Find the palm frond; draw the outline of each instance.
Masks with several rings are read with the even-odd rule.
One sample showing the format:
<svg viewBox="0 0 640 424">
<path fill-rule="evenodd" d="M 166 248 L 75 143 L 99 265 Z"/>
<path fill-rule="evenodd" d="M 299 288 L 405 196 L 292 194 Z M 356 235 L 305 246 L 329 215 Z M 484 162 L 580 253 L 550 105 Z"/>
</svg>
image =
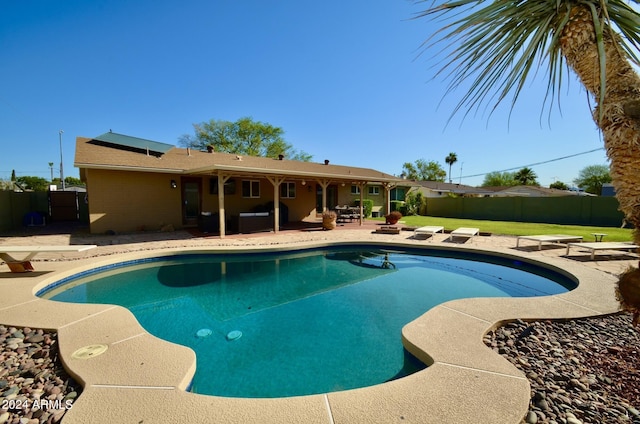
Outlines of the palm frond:
<svg viewBox="0 0 640 424">
<path fill-rule="evenodd" d="M 600 93 L 604 93 L 605 79 L 603 31 L 617 31 L 611 39 L 616 40 L 622 54 L 634 63 L 639 63 L 638 54 L 640 43 L 640 15 L 624 0 L 459 0 L 450 2 L 432 2 L 429 8 L 416 14 L 415 18 L 428 18 L 443 24 L 423 45 L 422 53 L 431 52 L 436 45 L 445 46 L 435 53 L 441 60 L 436 76 L 444 76 L 448 83 L 444 96 L 449 95 L 462 84 L 468 84 L 467 90 L 453 110 L 451 117 L 463 112 L 463 120 L 472 111 L 476 112 L 484 107 L 492 113 L 506 99 L 510 98 L 510 105 L 513 109 L 526 82 L 536 73 L 543 71 L 548 79 L 547 88 L 542 107 L 559 100 L 560 89 L 565 80 L 566 68 L 559 41 L 562 31 L 569 22 L 570 13 L 573 7 L 580 5 L 590 8 L 600 52 Z"/>
</svg>

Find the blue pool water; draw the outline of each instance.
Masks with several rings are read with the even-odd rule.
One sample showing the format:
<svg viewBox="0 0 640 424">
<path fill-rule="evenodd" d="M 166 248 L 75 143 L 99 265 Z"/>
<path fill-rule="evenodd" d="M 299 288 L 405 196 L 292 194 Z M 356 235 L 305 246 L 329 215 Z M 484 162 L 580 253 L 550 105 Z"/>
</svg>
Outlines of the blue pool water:
<svg viewBox="0 0 640 424">
<path fill-rule="evenodd" d="M 204 394 L 237 397 L 280 397 L 337 391 L 377 384 L 414 372 L 425 367 L 402 348 L 401 328 L 434 306 L 453 299 L 475 297 L 536 296 L 556 294 L 572 289 L 576 284 L 563 275 L 521 262 L 478 255 L 430 252 L 429 256 L 418 250 L 392 251 L 365 246 L 355 246 L 274 254 L 182 255 L 120 266 L 67 280 L 39 295 L 54 300 L 68 302 L 118 304 L 130 309 L 145 329 L 158 337 L 193 348 L 197 356 L 197 368 L 191 391 Z"/>
</svg>

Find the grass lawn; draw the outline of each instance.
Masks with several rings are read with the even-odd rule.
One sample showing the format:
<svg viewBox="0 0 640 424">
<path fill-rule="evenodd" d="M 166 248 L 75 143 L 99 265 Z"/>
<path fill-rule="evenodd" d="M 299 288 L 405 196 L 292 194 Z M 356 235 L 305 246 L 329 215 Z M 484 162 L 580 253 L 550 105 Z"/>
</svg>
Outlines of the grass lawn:
<svg viewBox="0 0 640 424">
<path fill-rule="evenodd" d="M 604 237 L 603 241 L 618 242 L 627 242 L 632 241 L 632 230 L 613 227 L 598 227 L 554 224 L 498 221 L 464 219 L 422 216 L 406 216 L 401 219 L 407 226 L 416 226 L 439 225 L 444 226 L 446 230 L 452 230 L 461 227 L 470 227 L 479 228 L 481 232 L 487 232 L 498 235 L 530 235 L 561 234 L 581 236 L 585 242 L 591 242 L 595 241 L 594 236 L 590 233 L 604 233 L 608 235 Z"/>
</svg>

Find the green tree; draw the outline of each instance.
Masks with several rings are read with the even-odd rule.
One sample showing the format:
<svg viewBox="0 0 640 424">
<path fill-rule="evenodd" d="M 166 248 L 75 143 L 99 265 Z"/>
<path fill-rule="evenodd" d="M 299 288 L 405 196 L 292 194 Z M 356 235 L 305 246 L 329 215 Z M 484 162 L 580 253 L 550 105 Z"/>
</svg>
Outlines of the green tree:
<svg viewBox="0 0 640 424">
<path fill-rule="evenodd" d="M 17 177 L 15 182 L 24 190 L 41 191 L 47 191 L 49 187 L 49 181 L 44 178 L 40 177 L 32 176 L 20 176 L 22 177 Z"/>
<path fill-rule="evenodd" d="M 569 186 L 563 182 L 559 181 L 555 181 L 554 183 L 550 184 L 549 188 L 561 190 L 569 190 Z"/>
<path fill-rule="evenodd" d="M 537 180 L 537 176 L 535 172 L 531 169 L 526 166 L 518 171 L 514 174 L 514 178 L 519 184 L 524 185 L 533 185 L 538 186 L 539 184 Z"/>
<path fill-rule="evenodd" d="M 423 159 L 418 159 L 413 164 L 408 162 L 403 164 L 403 170 L 402 175 L 411 180 L 430 181 L 439 181 L 444 182 L 446 175 L 446 171 L 442 168 L 440 164 L 434 161 L 427 161 Z"/>
<path fill-rule="evenodd" d="M 603 184 L 611 182 L 611 177 L 609 172 L 609 168 L 605 165 L 591 165 L 580 170 L 578 177 L 572 181 L 573 183 L 587 192 L 592 194 L 601 195 L 602 188 Z"/>
<path fill-rule="evenodd" d="M 451 152 L 445 159 L 445 161 L 449 166 L 449 183 L 452 183 L 451 172 L 452 165 L 456 162 L 457 162 L 457 157 L 456 153 Z"/>
<path fill-rule="evenodd" d="M 618 201 L 627 221 L 634 226 L 634 243 L 640 245 L 640 133 L 640 78 L 632 66 L 640 62 L 637 55 L 640 44 L 640 14 L 625 0 L 552 0 L 518 1 L 435 0 L 418 17 L 429 16 L 443 26 L 437 34 L 434 42 L 444 44 L 445 48 L 433 51 L 443 51 L 446 57 L 441 74 L 450 76 L 449 92 L 462 84 L 469 88 L 452 112 L 480 110 L 486 106 L 492 111 L 509 96 L 513 108 L 530 75 L 540 74 L 539 69 L 546 66 L 543 72 L 548 79 L 546 100 L 556 99 L 563 82 L 570 80 L 564 74 L 566 69 L 573 70 L 589 95 L 588 104 L 595 104 L 592 114 L 602 133 L 606 151 L 610 161 L 610 172 Z M 640 323 L 640 270 L 635 267 L 619 277 L 617 296 L 623 308 L 633 312 L 633 324 Z"/>
<path fill-rule="evenodd" d="M 486 174 L 482 184 L 483 187 L 502 187 L 504 186 L 509 187 L 514 186 L 520 184 L 516 180 L 514 176 L 515 174 L 511 172 L 502 172 L 497 171 Z"/>
<path fill-rule="evenodd" d="M 79 178 L 73 177 L 65 177 L 64 179 L 67 187 L 72 186 L 80 186 L 80 187 L 85 185 Z"/>
<path fill-rule="evenodd" d="M 183 146 L 201 150 L 205 150 L 208 146 L 212 146 L 214 151 L 244 155 L 278 158 L 280 154 L 291 160 L 310 161 L 312 156 L 305 152 L 296 150 L 283 139 L 284 129 L 265 123 L 256 121 L 248 117 L 244 117 L 234 122 L 210 119 L 210 121 L 197 124 L 193 124 L 195 135 L 184 135 L 180 137 L 179 142 Z"/>
<path fill-rule="evenodd" d="M 406 215 L 419 215 L 424 202 L 424 197 L 421 191 L 414 192 L 408 192 L 405 198 Z"/>
</svg>

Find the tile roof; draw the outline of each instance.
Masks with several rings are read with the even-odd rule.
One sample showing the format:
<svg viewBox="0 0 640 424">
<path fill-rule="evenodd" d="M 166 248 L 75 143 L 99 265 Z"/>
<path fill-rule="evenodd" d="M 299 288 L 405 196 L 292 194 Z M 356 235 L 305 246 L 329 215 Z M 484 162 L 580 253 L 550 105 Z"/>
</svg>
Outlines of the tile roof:
<svg viewBox="0 0 640 424">
<path fill-rule="evenodd" d="M 187 175 L 200 174 L 211 175 L 221 171 L 238 175 L 248 174 L 273 175 L 282 175 L 300 178 L 329 178 L 359 181 L 402 183 L 403 179 L 372 169 L 320 163 L 247 156 L 216 152 L 210 153 L 172 146 L 162 154 L 156 155 L 117 146 L 107 145 L 94 138 L 77 137 L 74 166 L 81 168 L 88 168 L 170 173 Z"/>
</svg>

